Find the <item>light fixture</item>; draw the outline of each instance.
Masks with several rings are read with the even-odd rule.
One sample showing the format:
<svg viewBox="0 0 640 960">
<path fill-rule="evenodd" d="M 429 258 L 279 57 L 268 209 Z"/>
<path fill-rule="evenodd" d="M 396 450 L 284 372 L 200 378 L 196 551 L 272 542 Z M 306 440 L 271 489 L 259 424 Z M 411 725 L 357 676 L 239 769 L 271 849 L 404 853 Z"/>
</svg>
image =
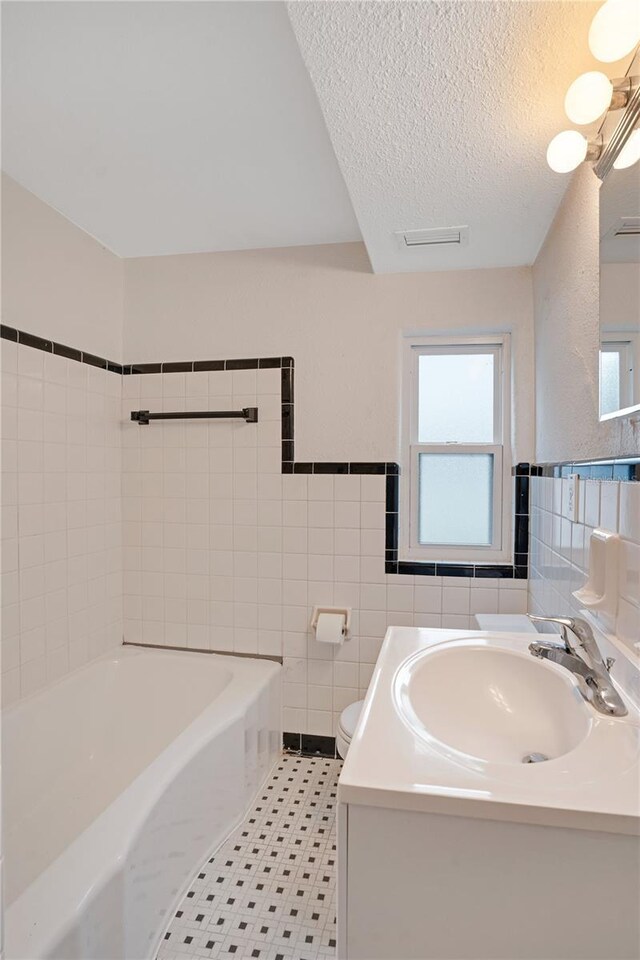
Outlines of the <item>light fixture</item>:
<svg viewBox="0 0 640 960">
<path fill-rule="evenodd" d="M 607 0 L 594 16 L 589 33 L 589 46 L 592 53 L 599 61 L 610 63 L 622 59 L 634 49 L 640 41 L 640 5 L 637 0 Z"/>
<path fill-rule="evenodd" d="M 596 120 L 611 107 L 614 88 L 612 81 L 603 73 L 599 71 L 589 71 L 578 77 L 570 86 L 565 97 L 565 111 L 569 119 L 574 123 L 581 125 L 590 124 Z"/>
<path fill-rule="evenodd" d="M 629 167 L 636 163 L 640 158 L 640 129 L 636 128 L 633 132 L 618 155 L 613 164 L 614 169 L 624 169 Z"/>
<path fill-rule="evenodd" d="M 596 176 L 602 181 L 614 165 L 618 169 L 630 166 L 640 158 L 640 104 L 640 76 L 631 75 L 631 66 L 623 79 L 611 79 L 602 71 L 593 70 L 584 73 L 571 84 L 565 97 L 565 111 L 570 120 L 578 126 L 593 124 L 603 117 L 597 136 L 585 136 L 577 130 L 564 130 L 552 139 L 547 150 L 547 161 L 552 170 L 559 173 L 570 173 L 586 160 L 593 163 Z M 640 0 L 606 0 L 594 16 L 589 33 L 589 42 L 592 53 L 603 62 L 614 62 L 631 53 L 640 42 Z M 613 132 L 607 121 L 608 113 L 617 110 L 624 111 Z M 603 131 L 607 133 L 607 145 L 603 145 Z M 639 62 L 636 55 L 632 61 L 632 66 Z"/>
<path fill-rule="evenodd" d="M 601 143 L 588 141 L 582 133 L 574 130 L 565 130 L 554 137 L 549 144 L 547 152 L 547 161 L 552 170 L 559 173 L 567 173 L 573 171 L 586 159 L 596 160 L 601 150 Z"/>
</svg>

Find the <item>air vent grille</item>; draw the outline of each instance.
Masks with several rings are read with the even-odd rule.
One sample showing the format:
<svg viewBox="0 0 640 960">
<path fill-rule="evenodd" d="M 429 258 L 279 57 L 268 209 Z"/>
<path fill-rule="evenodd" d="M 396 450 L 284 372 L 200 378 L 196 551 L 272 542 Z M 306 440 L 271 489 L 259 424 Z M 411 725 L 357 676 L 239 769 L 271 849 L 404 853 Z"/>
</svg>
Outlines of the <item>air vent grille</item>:
<svg viewBox="0 0 640 960">
<path fill-rule="evenodd" d="M 465 246 L 468 241 L 468 226 L 458 226 L 456 227 L 432 228 L 409 230 L 397 232 L 396 237 L 401 248 L 431 247 L 438 246 Z"/>
<path fill-rule="evenodd" d="M 640 236 L 640 217 L 635 216 L 633 217 L 623 217 L 616 226 L 614 234 L 616 236 Z"/>
</svg>

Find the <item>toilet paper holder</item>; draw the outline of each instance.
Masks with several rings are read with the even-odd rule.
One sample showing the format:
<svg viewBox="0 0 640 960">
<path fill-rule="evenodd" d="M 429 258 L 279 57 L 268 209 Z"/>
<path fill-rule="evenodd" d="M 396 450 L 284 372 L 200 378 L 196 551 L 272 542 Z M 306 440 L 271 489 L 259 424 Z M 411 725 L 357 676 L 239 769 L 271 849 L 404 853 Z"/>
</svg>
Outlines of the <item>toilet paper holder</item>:
<svg viewBox="0 0 640 960">
<path fill-rule="evenodd" d="M 318 620 L 319 615 L 323 613 L 343 615 L 345 618 L 345 622 L 343 630 L 343 635 L 345 640 L 349 638 L 350 633 L 351 613 L 351 608 L 326 606 L 314 606 L 310 626 L 314 634 L 316 633 Z"/>
</svg>

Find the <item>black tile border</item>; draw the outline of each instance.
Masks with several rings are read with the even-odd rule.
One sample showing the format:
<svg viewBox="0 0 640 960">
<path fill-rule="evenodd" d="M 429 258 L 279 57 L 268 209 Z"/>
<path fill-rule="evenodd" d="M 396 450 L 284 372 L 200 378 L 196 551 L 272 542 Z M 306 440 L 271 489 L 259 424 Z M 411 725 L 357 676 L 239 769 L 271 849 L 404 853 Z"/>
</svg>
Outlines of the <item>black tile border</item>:
<svg viewBox="0 0 640 960">
<path fill-rule="evenodd" d="M 116 373 L 120 375 L 124 372 L 123 366 L 107 359 L 81 350 L 27 333 L 5 325 L 0 325 L 0 339 L 5 339 L 23 346 L 28 346 L 35 349 Z"/>
<path fill-rule="evenodd" d="M 0 337 L 14 342 L 18 342 L 18 333 L 17 329 L 9 327 L 3 324 L 0 327 Z"/>
<path fill-rule="evenodd" d="M 78 350 L 60 344 L 54 343 L 53 346 L 53 353 L 69 359 L 81 362 L 82 360 L 82 352 Z"/>
<path fill-rule="evenodd" d="M 18 342 L 23 345 L 46 352 L 53 353 L 53 342 L 38 336 L 19 331 L 17 331 L 18 335 Z"/>
<path fill-rule="evenodd" d="M 318 735 L 283 732 L 283 749 L 285 753 L 308 757 L 323 757 L 333 759 L 337 758 L 335 737 Z"/>
<path fill-rule="evenodd" d="M 399 538 L 399 468 L 397 464 L 386 464 L 385 519 L 385 573 L 392 575 L 434 576 L 479 579 L 528 579 L 529 489 L 532 466 L 525 462 L 516 464 L 512 471 L 514 483 L 514 562 L 502 564 L 482 563 L 431 563 L 404 561 L 399 558 L 398 548 Z"/>
<path fill-rule="evenodd" d="M 400 466 L 393 462 L 296 462 L 294 428 L 294 361 L 292 357 L 241 358 L 218 360 L 174 361 L 126 364 L 122 365 L 98 356 L 1 325 L 0 337 L 122 375 L 142 375 L 162 373 L 272 369 L 281 369 L 281 469 L 283 474 L 328 475 L 385 475 L 385 573 L 392 575 L 436 576 L 478 578 L 527 579 L 528 570 L 529 480 L 530 475 L 543 475 L 544 467 L 520 463 L 513 468 L 514 484 L 514 564 L 465 564 L 404 561 L 399 558 L 399 510 Z M 640 480 L 640 459 L 636 470 Z M 557 469 L 566 465 L 551 465 Z"/>
</svg>

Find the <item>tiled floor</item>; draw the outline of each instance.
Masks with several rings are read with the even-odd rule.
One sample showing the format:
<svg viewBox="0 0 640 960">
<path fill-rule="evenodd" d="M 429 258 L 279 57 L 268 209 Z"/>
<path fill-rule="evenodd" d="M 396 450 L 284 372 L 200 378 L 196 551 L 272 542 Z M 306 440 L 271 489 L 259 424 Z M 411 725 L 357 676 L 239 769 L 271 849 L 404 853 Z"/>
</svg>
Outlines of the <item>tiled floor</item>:
<svg viewBox="0 0 640 960">
<path fill-rule="evenodd" d="M 199 871 L 169 926 L 158 953 L 159 960 L 188 957 L 242 960 L 318 960 L 335 957 L 336 798 L 337 782 L 342 763 L 336 760 L 283 756 L 246 819 Z"/>
</svg>

